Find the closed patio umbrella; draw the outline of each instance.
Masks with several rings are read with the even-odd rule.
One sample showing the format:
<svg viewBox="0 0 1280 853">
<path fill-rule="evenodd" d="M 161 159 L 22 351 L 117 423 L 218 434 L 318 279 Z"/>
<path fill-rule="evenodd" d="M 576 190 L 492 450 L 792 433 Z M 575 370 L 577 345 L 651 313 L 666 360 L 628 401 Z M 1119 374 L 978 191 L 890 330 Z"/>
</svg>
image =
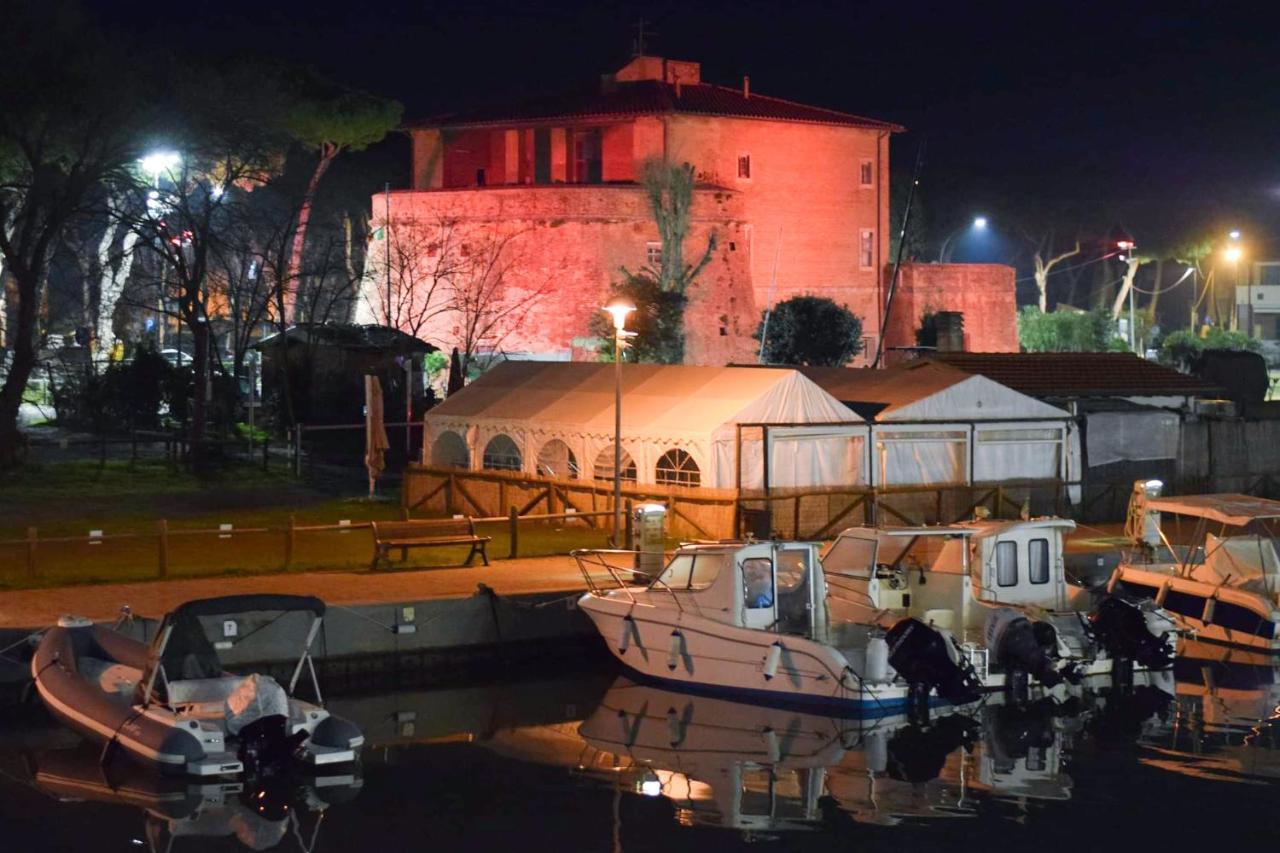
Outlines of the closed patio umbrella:
<svg viewBox="0 0 1280 853">
<path fill-rule="evenodd" d="M 366 446 L 365 463 L 368 473 L 370 498 L 374 497 L 376 480 L 385 468 L 385 452 L 389 446 L 385 426 L 382 390 L 378 378 L 368 374 L 365 378 L 366 413 Z"/>
</svg>

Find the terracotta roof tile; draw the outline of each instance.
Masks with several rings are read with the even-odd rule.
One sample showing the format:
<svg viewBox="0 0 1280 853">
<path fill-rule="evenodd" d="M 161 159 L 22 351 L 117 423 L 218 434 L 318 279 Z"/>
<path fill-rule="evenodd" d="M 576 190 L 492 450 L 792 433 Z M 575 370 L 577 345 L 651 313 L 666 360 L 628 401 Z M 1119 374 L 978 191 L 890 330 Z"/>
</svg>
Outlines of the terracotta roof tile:
<svg viewBox="0 0 1280 853">
<path fill-rule="evenodd" d="M 534 99 L 503 107 L 483 108 L 444 115 L 409 123 L 410 127 L 466 127 L 557 120 L 599 118 L 670 114 L 691 114 L 851 126 L 899 132 L 904 129 L 895 124 L 753 93 L 747 98 L 739 89 L 708 84 L 682 85 L 679 98 L 674 85 L 653 80 L 619 83 L 612 90 L 572 93 Z"/>
<path fill-rule="evenodd" d="M 946 353 L 935 356 L 938 361 L 967 372 L 979 374 L 1023 393 L 1036 397 L 1179 396 L 1221 397 L 1224 391 L 1198 378 L 1128 353 Z"/>
</svg>

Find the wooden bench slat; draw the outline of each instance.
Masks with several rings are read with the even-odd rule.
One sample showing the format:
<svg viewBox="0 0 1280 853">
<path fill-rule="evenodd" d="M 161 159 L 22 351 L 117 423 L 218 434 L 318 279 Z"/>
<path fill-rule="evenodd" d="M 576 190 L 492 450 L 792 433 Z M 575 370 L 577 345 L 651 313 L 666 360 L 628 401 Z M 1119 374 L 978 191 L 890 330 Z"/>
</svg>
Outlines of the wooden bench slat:
<svg viewBox="0 0 1280 853">
<path fill-rule="evenodd" d="M 474 520 L 468 517 L 459 519 L 430 519 L 403 521 L 371 522 L 374 544 L 373 569 L 394 548 L 401 548 L 403 560 L 407 555 L 407 549 L 413 547 L 432 547 L 470 544 L 472 549 L 463 565 L 469 565 L 476 554 L 480 555 L 486 566 L 488 562 L 485 544 L 493 539 L 489 536 L 476 535 Z"/>
</svg>

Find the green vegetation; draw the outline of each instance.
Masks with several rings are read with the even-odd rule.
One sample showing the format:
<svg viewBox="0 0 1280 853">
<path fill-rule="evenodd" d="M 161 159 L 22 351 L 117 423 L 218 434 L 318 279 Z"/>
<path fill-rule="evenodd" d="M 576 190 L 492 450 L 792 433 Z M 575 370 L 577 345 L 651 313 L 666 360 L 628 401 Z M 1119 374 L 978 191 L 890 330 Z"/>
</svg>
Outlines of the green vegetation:
<svg viewBox="0 0 1280 853">
<path fill-rule="evenodd" d="M 862 321 L 847 308 L 823 297 L 797 296 L 778 303 L 762 320 L 753 337 L 758 341 L 767 333 L 767 338 L 762 349 L 764 363 L 820 366 L 843 366 L 860 350 L 862 343 Z"/>
<path fill-rule="evenodd" d="M 1160 362 L 1185 370 L 1189 369 L 1191 364 L 1200 353 L 1208 349 L 1242 350 L 1255 352 L 1259 350 L 1259 342 L 1243 332 L 1228 330 L 1211 326 L 1202 338 L 1191 330 L 1180 330 L 1172 332 L 1166 336 L 1160 346 Z"/>
<path fill-rule="evenodd" d="M 681 292 L 663 289 L 656 278 L 641 274 L 629 275 L 620 283 L 613 287 L 613 297 L 629 300 L 637 309 L 627 320 L 627 328 L 637 334 L 630 342 L 631 356 L 626 360 L 643 363 L 682 364 L 684 354 L 683 314 L 688 300 Z M 603 360 L 613 361 L 613 327 L 611 318 L 599 311 L 592 316 L 589 327 L 592 335 L 601 339 L 600 353 Z"/>
<path fill-rule="evenodd" d="M 1115 334 L 1115 326 L 1105 310 L 1098 309 L 1089 312 L 1060 308 L 1044 314 L 1035 306 L 1026 306 L 1019 310 L 1018 319 L 1019 342 L 1023 350 L 1030 352 L 1079 352 L 1128 351 L 1127 343 Z"/>
</svg>

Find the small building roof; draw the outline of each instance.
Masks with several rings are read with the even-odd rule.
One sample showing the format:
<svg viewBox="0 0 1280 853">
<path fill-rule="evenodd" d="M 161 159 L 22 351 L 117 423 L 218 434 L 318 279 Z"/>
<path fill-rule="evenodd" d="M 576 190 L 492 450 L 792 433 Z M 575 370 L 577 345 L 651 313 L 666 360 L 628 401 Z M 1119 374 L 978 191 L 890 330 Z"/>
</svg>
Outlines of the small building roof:
<svg viewBox="0 0 1280 853">
<path fill-rule="evenodd" d="M 863 419 L 794 370 L 627 364 L 622 365 L 623 431 L 630 436 L 707 438 L 731 424 L 861 423 Z M 615 365 L 606 363 L 510 361 L 501 363 L 432 409 L 427 415 L 428 422 L 483 423 L 559 429 L 608 437 L 614 432 Z"/>
<path fill-rule="evenodd" d="M 987 378 L 927 360 L 920 360 L 887 369 L 866 369 L 831 367 L 802 367 L 796 368 L 819 386 L 867 419 L 883 422 L 904 421 L 982 421 L 1036 418 L 1055 420 L 1069 418 L 1069 413 Z"/>
<path fill-rule="evenodd" d="M 255 349 L 273 348 L 283 340 L 289 343 L 307 343 L 349 349 L 430 353 L 437 351 L 437 347 L 392 327 L 378 325 L 342 324 L 319 324 L 303 323 L 290 326 L 285 332 L 272 334 L 253 345 Z"/>
<path fill-rule="evenodd" d="M 746 94 L 740 89 L 704 83 L 680 84 L 677 95 L 677 85 L 659 80 L 640 80 L 632 82 L 618 82 L 604 91 L 583 91 L 536 98 L 509 105 L 472 109 L 409 122 L 408 127 L 476 127 L 567 120 L 625 118 L 653 115 L 685 114 L 836 125 L 901 132 L 905 129 L 896 124 L 820 107 L 807 105 L 754 93 Z"/>
<path fill-rule="evenodd" d="M 1222 390 L 1198 378 L 1128 353 L 967 353 L 938 353 L 936 360 L 948 366 L 973 374 L 982 375 L 1025 394 L 1040 398 L 1193 396 L 1214 398 L 1224 396 Z"/>
</svg>

